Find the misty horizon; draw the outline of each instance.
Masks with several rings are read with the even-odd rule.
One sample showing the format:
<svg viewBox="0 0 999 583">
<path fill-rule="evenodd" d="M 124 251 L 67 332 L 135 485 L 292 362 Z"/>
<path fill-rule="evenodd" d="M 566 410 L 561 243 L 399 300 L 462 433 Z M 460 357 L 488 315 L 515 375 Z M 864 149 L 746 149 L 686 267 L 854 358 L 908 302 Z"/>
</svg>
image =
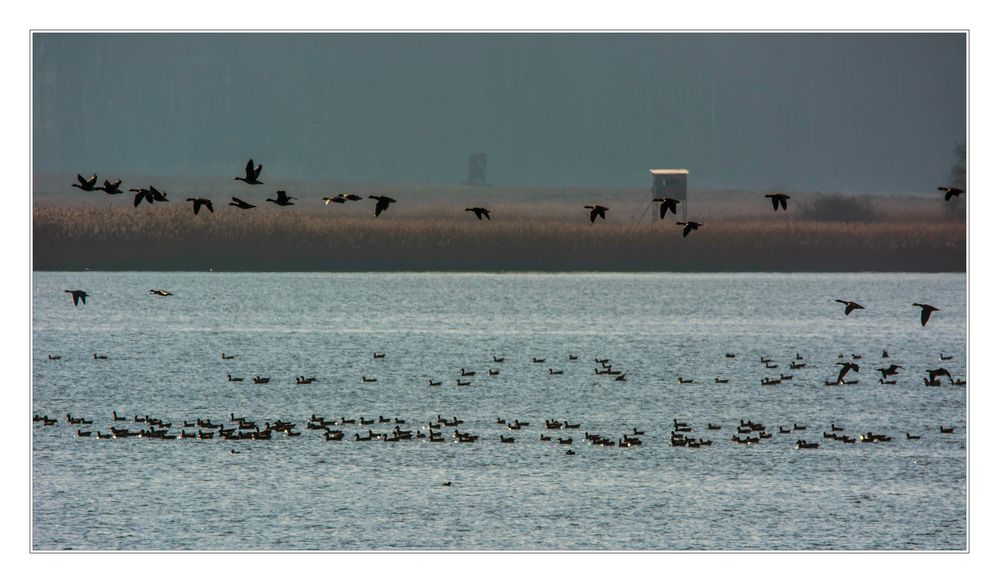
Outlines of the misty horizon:
<svg viewBox="0 0 999 583">
<path fill-rule="evenodd" d="M 417 184 L 459 184 L 467 179 L 470 153 L 488 153 L 487 182 L 495 187 L 545 187 L 639 188 L 649 184 L 649 167 L 689 168 L 691 189 L 880 193 L 928 193 L 947 181 L 957 144 L 966 143 L 966 35 L 962 33 L 308 33 L 35 33 L 33 37 L 33 167 L 35 174 L 76 174 L 190 176 L 236 176 L 248 156 L 264 164 L 263 181 Z"/>
</svg>

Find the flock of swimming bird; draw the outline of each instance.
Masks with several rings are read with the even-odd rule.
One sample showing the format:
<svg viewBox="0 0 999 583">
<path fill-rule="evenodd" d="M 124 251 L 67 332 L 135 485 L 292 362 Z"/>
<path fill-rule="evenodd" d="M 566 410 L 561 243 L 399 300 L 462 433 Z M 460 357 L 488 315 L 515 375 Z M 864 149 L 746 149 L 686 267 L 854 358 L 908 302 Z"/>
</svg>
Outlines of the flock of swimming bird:
<svg viewBox="0 0 999 583">
<path fill-rule="evenodd" d="M 119 178 L 114 181 L 104 180 L 103 185 L 97 185 L 97 174 L 92 174 L 88 179 L 78 174 L 76 183 L 70 185 L 87 192 L 102 191 L 110 195 L 122 194 L 120 187 L 123 181 Z M 167 193 L 150 185 L 146 187 L 134 188 L 128 190 L 134 193 L 133 205 L 137 207 L 144 201 L 150 204 L 158 202 L 168 202 Z M 255 164 L 252 158 L 246 163 L 243 176 L 237 176 L 233 178 L 249 185 L 263 185 L 259 178 L 263 168 L 262 164 Z M 362 196 L 346 192 L 321 198 L 325 205 L 340 204 L 362 200 Z M 660 219 L 664 219 L 669 211 L 677 216 L 677 206 L 680 200 L 668 197 L 651 199 L 660 203 L 659 211 Z M 774 211 L 787 210 L 790 195 L 782 191 L 763 195 L 771 200 Z M 390 204 L 399 202 L 395 199 L 384 195 L 368 195 L 367 198 L 376 200 L 374 216 L 378 216 L 389 208 Z M 214 214 L 212 200 L 204 197 L 190 197 L 185 200 L 192 203 L 195 216 L 203 208 Z M 276 198 L 268 198 L 264 200 L 279 206 L 292 206 L 297 197 L 291 196 L 284 190 L 276 190 Z M 609 207 L 599 204 L 593 204 L 582 207 L 589 210 L 590 223 L 594 223 L 598 217 L 605 220 Z M 677 225 L 682 226 L 681 235 L 685 238 L 693 231 L 705 225 L 695 221 L 676 221 Z M 473 213 L 478 220 L 491 220 L 490 210 L 483 207 L 471 207 L 463 210 Z M 951 186 L 937 188 L 945 193 L 945 202 L 964 193 L 963 189 Z M 228 205 L 243 210 L 253 209 L 257 207 L 233 195 Z"/>
</svg>

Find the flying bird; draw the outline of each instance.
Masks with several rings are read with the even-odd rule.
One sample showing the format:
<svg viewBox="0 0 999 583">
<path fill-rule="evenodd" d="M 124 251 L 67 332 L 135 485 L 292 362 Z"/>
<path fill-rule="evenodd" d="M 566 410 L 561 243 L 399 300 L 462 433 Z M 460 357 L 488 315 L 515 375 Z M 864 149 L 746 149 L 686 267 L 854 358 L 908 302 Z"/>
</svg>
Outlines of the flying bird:
<svg viewBox="0 0 999 583">
<path fill-rule="evenodd" d="M 591 223 L 595 222 L 597 216 L 606 220 L 605 213 L 610 209 L 601 205 L 587 205 L 583 208 L 591 209 L 590 216 Z"/>
<path fill-rule="evenodd" d="M 276 190 L 277 197 L 276 201 L 275 199 L 267 198 L 266 201 L 272 202 L 280 206 L 285 206 L 291 205 L 295 204 L 289 201 L 292 199 L 296 199 L 296 197 L 288 196 L 284 190 Z"/>
<path fill-rule="evenodd" d="M 81 300 L 85 306 L 86 302 L 86 298 L 90 295 L 88 293 L 82 290 L 63 290 L 67 293 L 71 293 L 74 305 L 78 305 Z"/>
<path fill-rule="evenodd" d="M 92 174 L 89 178 L 84 179 L 81 174 L 77 174 L 77 181 L 79 182 L 71 185 L 73 187 L 79 188 L 84 191 L 93 191 L 96 183 L 97 178 L 96 174 Z"/>
<path fill-rule="evenodd" d="M 933 311 L 939 311 L 939 309 L 927 304 L 918 303 L 914 303 L 911 305 L 921 307 L 921 325 L 925 326 Z"/>
<path fill-rule="evenodd" d="M 129 189 L 130 192 L 135 192 L 136 194 L 134 198 L 134 206 L 137 207 L 145 199 L 149 204 L 153 204 L 153 199 L 149 190 L 145 188 L 140 188 L 138 189 Z"/>
<path fill-rule="evenodd" d="M 946 376 L 951 379 L 952 379 L 951 373 L 945 368 L 941 367 L 940 368 L 929 370 L 928 368 L 926 371 L 929 375 L 929 379 L 930 383 L 935 382 L 938 376 Z"/>
<path fill-rule="evenodd" d="M 845 315 L 849 315 L 853 310 L 858 309 L 865 309 L 865 307 L 855 302 L 838 299 L 836 299 L 835 302 L 841 303 L 845 305 Z"/>
<path fill-rule="evenodd" d="M 257 165 L 254 168 L 254 163 L 251 157 L 248 161 L 245 168 L 245 177 L 234 177 L 234 180 L 239 180 L 252 185 L 264 183 L 258 181 L 258 178 L 262 169 L 262 164 Z"/>
<path fill-rule="evenodd" d="M 483 215 L 487 220 L 491 220 L 488 209 L 480 207 L 475 207 L 471 208 L 466 208 L 465 211 L 470 211 L 474 213 L 478 220 L 482 221 Z"/>
<path fill-rule="evenodd" d="M 229 202 L 229 206 L 235 206 L 241 209 L 247 209 L 256 208 L 256 206 L 248 203 L 238 198 L 233 196 L 231 197 L 233 202 Z"/>
<path fill-rule="evenodd" d="M 118 187 L 121 185 L 122 181 L 119 177 L 116 181 L 112 182 L 105 180 L 103 186 L 97 186 L 92 189 L 95 190 L 101 190 L 105 192 L 110 195 L 123 193 Z"/>
<path fill-rule="evenodd" d="M 788 194 L 781 192 L 776 193 L 763 195 L 767 198 L 770 198 L 773 205 L 774 211 L 777 211 L 779 206 L 780 207 L 787 211 L 787 202 L 790 197 Z"/>
<path fill-rule="evenodd" d="M 938 187 L 938 190 L 945 192 L 945 201 L 949 201 L 953 197 L 959 196 L 965 192 L 964 190 L 959 188 L 953 187 Z"/>
<path fill-rule="evenodd" d="M 334 203 L 344 204 L 347 199 L 338 193 L 336 196 L 330 197 L 323 197 L 324 204 L 327 205 Z"/>
<path fill-rule="evenodd" d="M 885 368 L 879 368 L 877 369 L 881 374 L 884 380 L 889 376 L 897 375 L 898 373 L 897 371 L 904 368 L 896 364 L 892 364 Z"/>
<path fill-rule="evenodd" d="M 356 201 L 361 200 L 364 198 L 356 194 L 346 193 L 340 193 L 336 196 L 340 196 L 349 201 Z"/>
<path fill-rule="evenodd" d="M 663 198 L 654 198 L 653 202 L 660 202 L 660 218 L 663 220 L 668 210 L 675 215 L 677 214 L 677 204 L 681 201 L 671 198 L 665 197 Z"/>
<path fill-rule="evenodd" d="M 370 199 L 374 199 L 377 201 L 375 209 L 375 217 L 379 216 L 381 212 L 387 210 L 389 207 L 390 203 L 398 202 L 396 200 L 387 196 L 379 195 L 377 196 L 373 195 L 369 195 L 368 198 Z"/>
<path fill-rule="evenodd" d="M 209 212 L 213 213 L 212 201 L 210 199 L 197 197 L 198 198 L 191 198 L 185 199 L 190 202 L 193 202 L 193 210 L 195 215 L 197 215 L 201 207 L 203 206 L 207 208 Z"/>
<path fill-rule="evenodd" d="M 855 372 L 859 372 L 859 367 L 856 363 L 850 362 L 842 362 L 840 363 L 836 363 L 842 366 L 837 379 L 837 383 L 842 383 L 845 376 L 852 370 Z"/>
<path fill-rule="evenodd" d="M 676 225 L 683 225 L 682 235 L 685 239 L 691 231 L 703 226 L 704 224 L 692 221 L 688 221 L 686 222 L 677 222 Z"/>
<path fill-rule="evenodd" d="M 152 198 L 153 201 L 160 202 L 166 202 L 169 200 L 166 198 L 167 192 L 159 192 L 154 186 L 150 185 L 148 191 L 149 189 L 149 194 Z"/>
</svg>

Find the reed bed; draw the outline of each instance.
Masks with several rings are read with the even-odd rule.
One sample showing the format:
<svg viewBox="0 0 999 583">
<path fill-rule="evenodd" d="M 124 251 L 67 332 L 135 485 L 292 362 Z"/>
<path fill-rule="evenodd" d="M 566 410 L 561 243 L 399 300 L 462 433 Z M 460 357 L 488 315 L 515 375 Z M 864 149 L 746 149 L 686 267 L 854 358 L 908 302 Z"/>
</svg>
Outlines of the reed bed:
<svg viewBox="0 0 999 583">
<path fill-rule="evenodd" d="M 500 271 L 504 270 L 605 271 L 878 271 L 963 272 L 966 267 L 966 235 L 963 221 L 912 211 L 896 219 L 873 222 L 834 222 L 807 220 L 795 213 L 774 213 L 757 211 L 758 218 L 700 218 L 707 225 L 683 239 L 675 220 L 635 223 L 634 217 L 641 205 L 613 207 L 608 220 L 591 224 L 578 203 L 508 203 L 495 207 L 492 221 L 478 221 L 460 205 L 440 203 L 393 207 L 379 218 L 371 216 L 373 200 L 347 205 L 252 209 L 244 212 L 217 202 L 215 212 L 193 216 L 190 204 L 174 202 L 152 206 L 36 204 L 33 210 L 33 269 L 38 270 L 196 270 L 237 271 L 382 271 L 389 270 Z"/>
</svg>

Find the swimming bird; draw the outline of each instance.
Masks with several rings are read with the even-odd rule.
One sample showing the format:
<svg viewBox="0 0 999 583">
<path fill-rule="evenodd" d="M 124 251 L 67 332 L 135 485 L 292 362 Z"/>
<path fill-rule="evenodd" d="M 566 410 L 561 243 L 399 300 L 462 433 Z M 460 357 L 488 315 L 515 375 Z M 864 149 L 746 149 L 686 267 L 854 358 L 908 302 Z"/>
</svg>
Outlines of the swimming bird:
<svg viewBox="0 0 999 583">
<path fill-rule="evenodd" d="M 926 304 L 918 303 L 912 303 L 913 306 L 921 307 L 921 313 L 920 320 L 922 326 L 925 326 L 931 315 L 933 311 L 939 311 L 939 309 L 930 305 Z"/>
<path fill-rule="evenodd" d="M 258 178 L 262 170 L 262 164 L 260 164 L 255 167 L 252 158 L 248 160 L 248 161 L 245 167 L 245 177 L 234 177 L 235 180 L 239 180 L 252 185 L 264 183 L 258 181 Z"/>
<path fill-rule="evenodd" d="M 953 433 L 955 429 L 953 426 L 948 428 L 949 427 L 940 426 L 940 429 L 939 427 L 941 433 Z"/>
<path fill-rule="evenodd" d="M 59 355 L 48 355 L 48 360 L 57 360 L 61 359 L 61 356 Z"/>
<path fill-rule="evenodd" d="M 376 200 L 375 215 L 376 217 L 389 208 L 390 203 L 394 203 L 398 201 L 390 197 L 382 195 L 369 195 L 368 198 Z"/>
<path fill-rule="evenodd" d="M 95 190 L 100 190 L 105 192 L 110 195 L 119 194 L 123 192 L 117 188 L 121 185 L 122 181 L 119 177 L 115 182 L 111 182 L 105 179 L 103 186 L 97 186 L 92 189 Z"/>
<path fill-rule="evenodd" d="M 849 315 L 853 310 L 858 309 L 865 309 L 865 307 L 853 301 L 842 300 L 840 299 L 836 299 L 835 302 L 841 303 L 845 305 L 845 315 Z"/>
<path fill-rule="evenodd" d="M 777 211 L 779 206 L 780 207 L 787 211 L 787 202 L 790 197 L 788 194 L 781 192 L 777 192 L 779 193 L 767 194 L 763 197 L 770 198 L 773 205 L 774 211 Z"/>
<path fill-rule="evenodd" d="M 276 190 L 277 199 L 268 198 L 264 200 L 272 202 L 280 206 L 287 206 L 295 204 L 289 201 L 297 197 L 288 196 L 284 190 Z"/>
<path fill-rule="evenodd" d="M 72 184 L 70 186 L 78 188 L 84 191 L 93 191 L 97 178 L 96 174 L 92 174 L 89 178 L 84 179 L 82 175 L 78 174 L 77 179 L 78 183 Z"/>
<path fill-rule="evenodd" d="M 443 381 L 437 381 L 429 380 L 429 385 L 432 387 L 441 386 L 442 382 Z"/>
<path fill-rule="evenodd" d="M 671 198 L 665 197 L 663 198 L 654 198 L 653 201 L 661 203 L 659 208 L 660 218 L 663 220 L 667 211 L 672 212 L 675 216 L 677 213 L 677 204 L 681 201 Z"/>
<path fill-rule="evenodd" d="M 949 356 L 946 356 L 941 353 L 939 353 L 939 359 L 942 361 L 948 361 L 953 359 L 953 355 Z"/>
<path fill-rule="evenodd" d="M 692 221 L 688 221 L 686 222 L 677 222 L 676 225 L 683 225 L 682 235 L 685 239 L 691 231 L 703 226 L 703 223 L 700 223 Z"/>
<path fill-rule="evenodd" d="M 483 215 L 487 220 L 491 220 L 488 209 L 481 207 L 475 207 L 471 208 L 466 208 L 465 211 L 470 211 L 474 213 L 478 220 L 482 221 Z"/>
<path fill-rule="evenodd" d="M 227 355 L 223 352 L 222 354 L 221 352 L 221 358 L 224 360 L 228 360 L 236 358 L 236 355 Z"/>
<path fill-rule="evenodd" d="M 591 210 L 589 215 L 592 224 L 598 216 L 606 220 L 605 213 L 610 209 L 601 205 L 587 205 L 583 207 Z"/>
<path fill-rule="evenodd" d="M 240 377 L 232 377 L 232 375 L 231 374 L 227 374 L 227 381 L 232 382 L 242 382 L 244 379 Z"/>
<path fill-rule="evenodd" d="M 938 187 L 938 190 L 945 192 L 945 201 L 949 201 L 952 197 L 959 196 L 965 192 L 964 190 L 954 187 L 950 186 L 948 187 Z"/>
<path fill-rule="evenodd" d="M 229 203 L 229 206 L 235 206 L 238 208 L 246 210 L 247 209 L 256 208 L 256 205 L 250 204 L 234 196 L 230 198 L 234 201 Z"/>
<path fill-rule="evenodd" d="M 148 291 L 151 295 L 166 296 L 171 296 L 174 295 L 170 292 L 166 290 L 160 289 L 152 289 Z"/>
<path fill-rule="evenodd" d="M 86 298 L 90 296 L 88 293 L 82 290 L 64 290 L 66 294 L 71 292 L 74 305 L 78 305 L 81 300 L 85 306 L 86 302 Z"/>
<path fill-rule="evenodd" d="M 105 360 L 109 358 L 105 355 L 99 355 L 95 353 L 93 353 L 93 359 L 96 360 Z"/>
<path fill-rule="evenodd" d="M 210 199 L 198 197 L 193 198 L 187 198 L 186 200 L 189 202 L 193 202 L 193 211 L 196 216 L 203 205 L 209 212 L 213 213 L 212 201 Z"/>
</svg>

